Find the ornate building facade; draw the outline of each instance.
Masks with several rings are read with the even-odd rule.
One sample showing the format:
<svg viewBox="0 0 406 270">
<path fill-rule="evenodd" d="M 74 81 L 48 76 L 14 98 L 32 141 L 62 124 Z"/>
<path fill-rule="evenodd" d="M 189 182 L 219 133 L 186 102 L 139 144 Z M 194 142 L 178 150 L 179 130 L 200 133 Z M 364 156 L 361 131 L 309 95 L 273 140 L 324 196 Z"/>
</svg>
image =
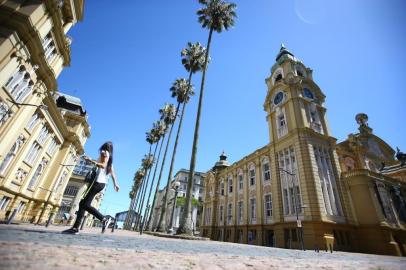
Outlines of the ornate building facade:
<svg viewBox="0 0 406 270">
<path fill-rule="evenodd" d="M 87 116 L 79 99 L 66 95 L 57 93 L 57 78 L 64 67 L 70 65 L 70 45 L 72 40 L 67 34 L 70 28 L 83 18 L 84 1 L 0 1 L 0 176 L 0 219 L 6 219 L 13 215 L 15 220 L 37 222 L 44 222 L 51 212 L 56 212 L 60 206 L 62 195 L 78 155 L 84 152 L 83 146 L 90 134 Z"/>
<path fill-rule="evenodd" d="M 289 248 L 324 249 L 332 249 L 390 254 L 404 254 L 406 239 L 404 223 L 399 218 L 393 228 L 385 227 L 388 223 L 381 224 L 388 216 L 376 214 L 375 223 L 362 223 L 360 216 L 373 210 L 379 214 L 378 194 L 369 185 L 370 197 L 376 204 L 369 204 L 357 198 L 348 179 L 354 176 L 350 173 L 357 169 L 364 169 L 368 178 L 372 168 L 363 168 L 369 155 L 365 155 L 368 151 L 350 154 L 356 147 L 346 152 L 359 167 L 355 166 L 348 172 L 342 173 L 344 164 L 341 160 L 350 160 L 343 155 L 345 142 L 337 145 L 335 138 L 331 135 L 326 117 L 325 96 L 317 84 L 313 81 L 311 69 L 307 67 L 282 45 L 281 49 L 272 68 L 270 77 L 266 79 L 268 89 L 264 104 L 269 130 L 269 144 L 257 150 L 231 165 L 226 161 L 226 156 L 222 155 L 219 162 L 208 172 L 205 181 L 205 190 L 202 226 L 201 234 L 215 240 Z M 399 197 L 402 202 L 398 206 L 398 210 L 404 207 L 405 193 L 405 179 L 391 177 L 382 172 L 382 176 L 399 188 Z M 393 150 L 379 139 L 379 146 L 384 154 L 386 164 L 395 164 Z M 381 232 L 386 229 L 386 234 L 375 238 L 368 232 L 363 230 L 369 226 Z M 369 240 L 380 238 L 379 247 L 367 248 Z M 385 205 L 392 201 L 388 194 L 381 204 Z M 395 208 L 393 215 L 398 216 Z M 373 182 L 369 177 L 366 182 Z"/>
</svg>

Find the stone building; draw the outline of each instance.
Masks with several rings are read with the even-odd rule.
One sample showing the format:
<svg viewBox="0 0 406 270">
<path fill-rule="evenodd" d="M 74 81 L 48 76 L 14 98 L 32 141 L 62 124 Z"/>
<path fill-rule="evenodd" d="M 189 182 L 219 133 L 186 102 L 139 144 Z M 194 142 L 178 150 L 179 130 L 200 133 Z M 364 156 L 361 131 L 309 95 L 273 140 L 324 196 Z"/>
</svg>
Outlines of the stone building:
<svg viewBox="0 0 406 270">
<path fill-rule="evenodd" d="M 204 189 L 203 181 L 205 174 L 201 172 L 195 172 L 194 184 L 192 190 L 192 196 L 199 205 L 194 205 L 192 208 L 192 218 L 195 230 L 197 231 L 199 228 L 201 220 L 201 213 L 202 209 L 201 204 L 203 199 Z M 178 201 L 183 201 L 179 198 L 185 198 L 186 194 L 188 179 L 189 171 L 185 169 L 180 169 L 175 175 L 173 180 L 171 182 L 171 187 L 174 187 L 174 183 L 177 181 L 179 182 L 178 195 Z M 166 188 L 165 186 L 157 195 L 155 205 L 151 220 L 152 224 L 152 228 L 156 228 L 159 221 L 159 217 L 161 213 L 161 209 Z M 168 194 L 168 205 L 166 218 L 166 222 L 167 226 L 169 226 L 172 213 L 175 194 L 174 190 L 175 189 L 171 188 Z M 178 228 L 181 215 L 183 210 L 183 206 L 177 205 L 174 210 L 173 225 L 174 231 Z"/>
<path fill-rule="evenodd" d="M 222 155 L 219 162 L 206 174 L 203 216 L 201 234 L 214 240 L 289 248 L 302 248 L 302 242 L 306 249 L 321 248 L 388 254 L 404 254 L 406 239 L 404 223 L 399 217 L 404 206 L 405 190 L 404 168 L 393 169 L 396 173 L 389 167 L 380 172 L 375 171 L 378 159 L 396 167 L 392 149 L 378 137 L 374 136 L 364 120 L 360 120 L 360 134 L 350 136 L 349 140 L 337 145 L 336 140 L 331 134 L 326 117 L 325 96 L 312 77 L 312 70 L 306 66 L 282 45 L 281 49 L 271 70 L 271 75 L 265 80 L 268 89 L 264 104 L 269 131 L 269 143 L 238 161 L 230 165 L 226 160 L 226 156 Z M 398 194 L 399 205 L 393 209 L 391 194 Z M 377 142 L 365 145 L 365 131 Z M 382 155 L 378 157 L 369 154 L 371 149 L 381 149 Z M 381 191 L 374 189 L 372 183 L 385 183 Z M 356 189 L 360 189 L 369 201 L 359 198 Z M 354 147 L 354 141 L 361 140 L 363 146 Z M 351 158 L 353 166 L 343 169 Z M 383 192 L 396 186 L 396 192 Z M 357 182 L 359 178 L 364 178 L 362 186 Z M 393 223 L 387 222 L 387 218 L 393 218 Z M 380 241 L 370 245 L 371 240 Z M 386 215 L 382 210 L 392 212 Z M 359 170 L 360 174 L 352 174 Z"/>
<path fill-rule="evenodd" d="M 75 164 L 78 155 L 83 153 L 83 146 L 90 134 L 87 116 L 81 105 L 76 104 L 77 98 L 57 93 L 57 78 L 64 67 L 70 65 L 70 45 L 72 40 L 67 34 L 70 28 L 83 18 L 84 1 L 2 1 L 0 5 L 0 171 L 0 219 L 4 219 L 15 213 L 15 220 L 23 221 L 44 222 L 51 212 L 57 211 L 60 205 L 62 194 L 73 168 L 65 165 Z"/>
</svg>

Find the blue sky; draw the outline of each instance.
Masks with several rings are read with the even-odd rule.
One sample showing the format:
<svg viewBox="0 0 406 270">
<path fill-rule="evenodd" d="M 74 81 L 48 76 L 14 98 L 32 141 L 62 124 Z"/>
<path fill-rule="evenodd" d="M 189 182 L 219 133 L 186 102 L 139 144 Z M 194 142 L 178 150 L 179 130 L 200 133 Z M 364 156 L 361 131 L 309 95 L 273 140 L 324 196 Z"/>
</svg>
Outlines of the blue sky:
<svg viewBox="0 0 406 270">
<path fill-rule="evenodd" d="M 226 151 L 230 162 L 236 161 L 268 143 L 268 132 L 263 105 L 267 89 L 264 81 L 270 74 L 270 69 L 282 43 L 309 67 L 313 69 L 314 79 L 326 96 L 327 115 L 333 136 L 341 141 L 358 128 L 353 117 L 360 112 L 367 113 L 374 132 L 394 148 L 398 146 L 406 152 L 405 132 L 406 92 L 403 81 L 406 76 L 406 29 L 405 2 L 401 0 L 288 0 L 284 1 L 268 0 L 242 1 L 233 1 L 238 5 L 236 26 L 230 31 L 214 35 L 211 50 L 212 60 L 207 73 L 197 164 L 197 171 L 206 171 L 213 166 L 222 150 Z M 165 102 L 173 102 L 169 89 L 175 78 L 188 76 L 181 64 L 180 52 L 188 41 L 206 43 L 208 32 L 200 27 L 197 21 L 196 11 L 199 7 L 198 1 L 172 0 L 102 1 L 86 0 L 84 21 L 76 25 L 68 34 L 73 37 L 71 66 L 63 71 L 58 80 L 58 90 L 81 98 L 88 112 L 92 135 L 85 146 L 87 154 L 96 157 L 98 148 L 104 141 L 112 140 L 115 146 L 114 163 L 121 189 L 119 193 L 114 193 L 111 182 L 101 208 L 102 212 L 111 214 L 128 209 L 129 201 L 128 195 L 134 174 L 148 148 L 145 138 L 145 133 L 159 117 L 158 110 Z M 189 164 L 197 103 L 197 95 L 188 103 L 175 169 L 189 168 Z M 195 86 L 199 90 L 200 78 L 199 74 L 193 78 Z M 168 161 L 161 185 L 167 180 Z"/>
</svg>

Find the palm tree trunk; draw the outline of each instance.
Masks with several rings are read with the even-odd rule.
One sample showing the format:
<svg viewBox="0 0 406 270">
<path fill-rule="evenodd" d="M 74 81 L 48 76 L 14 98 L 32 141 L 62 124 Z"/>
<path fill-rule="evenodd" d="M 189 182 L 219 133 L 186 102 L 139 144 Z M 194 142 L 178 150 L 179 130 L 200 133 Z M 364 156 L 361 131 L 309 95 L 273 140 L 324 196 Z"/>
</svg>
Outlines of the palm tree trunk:
<svg viewBox="0 0 406 270">
<path fill-rule="evenodd" d="M 158 190 L 159 190 L 159 187 L 162 176 L 163 170 L 165 163 L 168 150 L 170 142 L 171 135 L 174 127 L 175 125 L 175 121 L 171 126 L 170 133 L 169 131 L 168 139 L 163 158 L 159 176 L 156 188 L 156 190 L 152 207 L 151 206 L 151 214 L 152 213 L 153 209 L 154 206 L 155 208 L 155 203 L 154 205 L 156 195 Z M 180 104 L 179 102 L 176 109 L 175 118 L 176 119 L 177 117 L 179 112 Z M 148 224 L 150 221 L 150 219 L 149 219 Z M 150 215 L 150 216 L 151 218 L 152 214 Z"/>
<path fill-rule="evenodd" d="M 138 208 L 139 218 L 138 218 L 136 223 L 135 230 L 137 229 L 140 223 L 142 217 L 141 214 L 144 202 L 145 195 L 146 191 L 149 181 L 152 169 L 152 166 L 151 166 L 146 173 L 148 175 L 146 179 L 144 187 L 141 194 L 141 199 L 139 202 Z M 155 148 L 154 151 L 153 157 L 153 161 L 155 161 L 155 158 L 159 143 L 157 143 Z M 165 139 L 165 135 L 167 134 L 164 134 L 161 139 L 162 139 L 161 145 Z"/>
<path fill-rule="evenodd" d="M 141 181 L 141 184 L 133 198 L 130 202 L 130 206 L 126 217 L 125 224 L 125 229 L 131 230 L 132 222 L 133 224 L 133 219 L 135 215 L 135 206 L 137 203 L 138 198 L 139 199 L 139 192 L 142 188 L 143 184 L 144 181 Z M 151 152 L 152 148 L 152 144 L 150 144 L 149 151 L 149 155 Z"/>
<path fill-rule="evenodd" d="M 166 214 L 168 202 L 167 194 L 170 187 L 170 183 L 172 178 L 173 172 L 173 168 L 175 163 L 177 147 L 180 135 L 183 120 L 186 106 L 186 101 L 183 105 L 183 106 L 180 119 L 176 137 L 173 150 L 171 162 L 168 177 L 165 193 L 164 198 L 164 202 L 162 206 L 159 222 L 157 228 L 158 231 L 167 231 L 166 224 Z M 188 84 L 188 92 L 191 86 L 192 72 L 192 71 L 189 73 Z M 149 223 L 151 222 L 151 218 L 150 217 Z"/>
<path fill-rule="evenodd" d="M 198 107 L 194 135 L 191 158 L 189 173 L 187 190 L 186 197 L 185 207 L 183 212 L 177 234 L 187 234 L 192 235 L 193 233 L 191 209 L 192 209 L 192 190 L 194 182 L 195 165 L 196 161 L 198 142 L 200 122 L 203 99 L 205 79 L 211 41 L 213 31 L 212 27 L 209 32 L 207 47 L 202 75 Z"/>
<path fill-rule="evenodd" d="M 143 225 L 145 221 L 145 217 L 147 213 L 149 199 L 150 199 L 151 192 L 153 187 L 156 174 L 160 158 L 162 148 L 164 141 L 164 136 L 159 148 L 157 160 L 156 162 L 151 184 L 149 193 L 147 201 L 147 206 L 144 213 L 144 221 L 142 221 L 142 225 Z M 140 234 L 142 234 L 142 229 L 141 227 Z M 170 140 L 170 136 L 169 134 L 168 141 Z M 165 137 L 165 134 L 164 135 Z"/>
</svg>

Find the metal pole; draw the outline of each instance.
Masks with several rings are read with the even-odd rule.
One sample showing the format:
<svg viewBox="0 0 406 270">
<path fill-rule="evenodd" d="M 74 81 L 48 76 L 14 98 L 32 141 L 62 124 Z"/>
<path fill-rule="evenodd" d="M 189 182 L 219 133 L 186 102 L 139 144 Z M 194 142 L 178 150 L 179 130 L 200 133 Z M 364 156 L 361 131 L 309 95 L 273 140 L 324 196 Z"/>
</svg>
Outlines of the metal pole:
<svg viewBox="0 0 406 270">
<path fill-rule="evenodd" d="M 179 187 L 177 186 L 175 189 L 175 195 L 174 200 L 173 207 L 171 215 L 170 223 L 169 228 L 171 229 L 169 229 L 172 233 L 173 229 L 173 225 L 174 211 L 176 207 L 177 200 L 178 190 Z"/>
<path fill-rule="evenodd" d="M 45 227 L 47 227 L 52 223 L 53 215 L 54 217 L 54 212 L 51 212 L 46 224 Z"/>
<path fill-rule="evenodd" d="M 7 223 L 8 225 L 12 223 L 12 221 L 17 213 L 17 209 L 14 209 L 12 213 L 7 221 Z"/>
<path fill-rule="evenodd" d="M 294 176 L 296 175 L 292 173 L 289 174 L 290 176 L 293 188 L 293 193 L 295 205 L 296 219 L 297 222 L 296 227 L 297 235 L 300 239 L 301 247 L 302 250 L 306 250 L 304 248 L 304 246 L 303 238 L 300 231 L 301 229 L 301 227 L 299 227 L 299 212 L 296 188 L 293 177 Z"/>
<path fill-rule="evenodd" d="M 118 213 L 116 213 L 115 215 L 114 222 L 114 226 L 113 224 L 111 232 L 113 233 L 115 229 L 115 228 L 117 225 Z"/>
</svg>

